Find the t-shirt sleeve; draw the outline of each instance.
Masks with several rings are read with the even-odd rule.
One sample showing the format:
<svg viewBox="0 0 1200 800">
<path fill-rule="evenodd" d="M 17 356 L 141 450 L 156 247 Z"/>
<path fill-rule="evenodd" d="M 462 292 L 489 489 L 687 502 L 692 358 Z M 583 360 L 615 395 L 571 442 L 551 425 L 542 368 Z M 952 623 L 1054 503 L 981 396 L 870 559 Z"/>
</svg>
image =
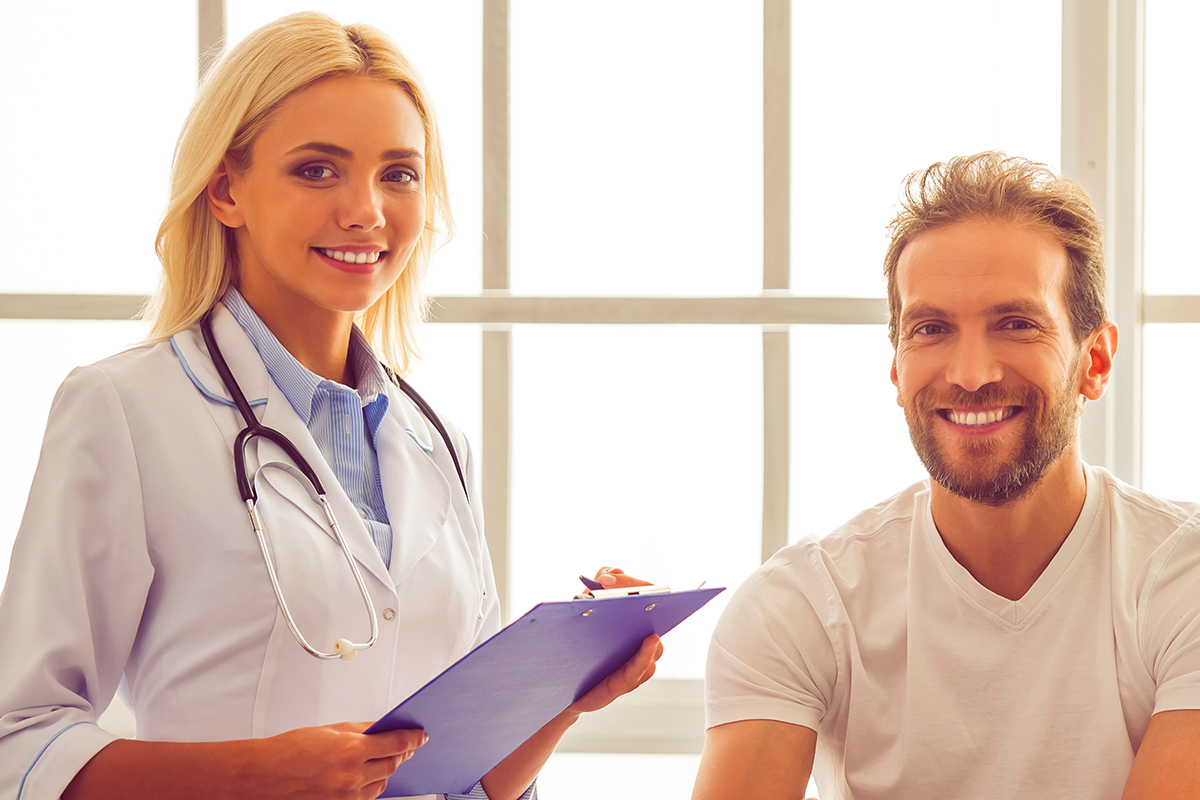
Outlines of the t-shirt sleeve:
<svg viewBox="0 0 1200 800">
<path fill-rule="evenodd" d="M 800 725 L 816 730 L 832 699 L 837 670 L 834 646 L 823 622 L 829 605 L 825 585 L 811 562 L 810 543 L 802 543 L 782 550 L 749 578 L 732 597 L 713 634 L 708 655 L 706 675 L 706 727 L 751 719 L 768 719 Z"/>
<path fill-rule="evenodd" d="M 1157 549 L 1149 564 L 1139 603 L 1139 625 L 1144 659 L 1156 685 L 1154 713 L 1171 710 L 1200 709 L 1200 513 L 1188 520 Z"/>
</svg>

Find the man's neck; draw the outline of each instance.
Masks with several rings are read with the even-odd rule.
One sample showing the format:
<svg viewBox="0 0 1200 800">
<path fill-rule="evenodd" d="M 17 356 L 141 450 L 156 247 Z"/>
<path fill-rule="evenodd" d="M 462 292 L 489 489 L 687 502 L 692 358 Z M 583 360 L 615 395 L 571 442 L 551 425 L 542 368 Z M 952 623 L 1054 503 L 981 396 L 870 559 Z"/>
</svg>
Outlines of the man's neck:
<svg viewBox="0 0 1200 800">
<path fill-rule="evenodd" d="M 1049 564 L 1075 525 L 1085 503 L 1087 488 L 1083 465 L 1076 448 L 1069 448 L 1027 494 L 1009 505 L 995 507 L 969 501 L 952 494 L 935 482 L 931 482 L 931 509 L 936 527 L 950 553 L 985 588 L 1011 600 L 1017 600 L 1029 590 Z"/>
</svg>

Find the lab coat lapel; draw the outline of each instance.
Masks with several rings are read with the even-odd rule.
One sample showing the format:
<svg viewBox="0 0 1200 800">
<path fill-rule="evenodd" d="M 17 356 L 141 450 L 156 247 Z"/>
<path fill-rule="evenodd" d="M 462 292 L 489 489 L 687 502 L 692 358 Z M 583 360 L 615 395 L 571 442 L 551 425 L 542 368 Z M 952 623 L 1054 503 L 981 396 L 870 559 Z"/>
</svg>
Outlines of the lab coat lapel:
<svg viewBox="0 0 1200 800">
<path fill-rule="evenodd" d="M 217 302 L 212 318 L 213 333 L 222 354 L 246 398 L 256 407 L 265 403 L 268 386 L 274 386 L 269 374 L 249 339 L 236 320 L 223 304 Z M 171 343 L 189 377 L 203 394 L 227 406 L 233 406 L 232 398 L 215 367 L 197 324 L 171 338 Z"/>
<path fill-rule="evenodd" d="M 213 319 L 213 332 L 218 345 L 243 393 L 255 408 L 262 423 L 287 437 L 313 469 L 321 483 L 349 549 L 359 563 L 387 587 L 393 587 L 392 579 L 359 514 L 332 472 L 307 428 L 274 382 L 249 338 L 223 304 L 217 304 Z M 193 380 L 204 394 L 231 403 L 230 396 L 214 366 L 197 326 L 172 338 Z M 261 474 L 274 490 L 298 507 L 331 537 L 335 538 L 319 506 L 313 502 L 303 487 L 283 472 L 268 469 Z M 257 436 L 248 449 L 248 470 L 268 461 L 291 462 L 277 445 Z"/>
<path fill-rule="evenodd" d="M 389 385 L 389 411 L 380 424 L 376 444 L 381 480 L 393 538 L 391 574 L 397 585 L 404 581 L 416 566 L 431 550 L 445 526 L 449 514 L 451 485 L 434 459 L 434 453 L 446 447 L 440 437 L 406 396 L 396 387 Z"/>
</svg>

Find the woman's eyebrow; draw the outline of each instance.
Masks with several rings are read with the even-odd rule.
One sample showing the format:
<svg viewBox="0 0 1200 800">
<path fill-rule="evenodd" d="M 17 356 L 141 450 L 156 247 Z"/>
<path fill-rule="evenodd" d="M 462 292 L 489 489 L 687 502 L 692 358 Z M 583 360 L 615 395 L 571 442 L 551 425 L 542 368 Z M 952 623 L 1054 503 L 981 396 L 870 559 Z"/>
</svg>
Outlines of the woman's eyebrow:
<svg viewBox="0 0 1200 800">
<path fill-rule="evenodd" d="M 319 142 L 309 142 L 292 149 L 285 155 L 290 155 L 302 151 L 315 151 L 338 157 L 347 159 L 352 158 L 352 152 L 346 149 L 329 143 Z"/>
<path fill-rule="evenodd" d="M 424 159 L 422 154 L 419 150 L 408 148 L 400 148 L 384 151 L 381 156 L 381 160 L 400 160 L 410 158 Z"/>
<path fill-rule="evenodd" d="M 301 145 L 287 152 L 287 156 L 302 151 L 314 151 L 345 159 L 350 159 L 354 156 L 351 151 L 330 143 L 313 141 Z M 411 148 L 397 148 L 384 151 L 381 155 L 381 160 L 401 160 L 411 158 L 424 158 L 419 150 Z"/>
</svg>

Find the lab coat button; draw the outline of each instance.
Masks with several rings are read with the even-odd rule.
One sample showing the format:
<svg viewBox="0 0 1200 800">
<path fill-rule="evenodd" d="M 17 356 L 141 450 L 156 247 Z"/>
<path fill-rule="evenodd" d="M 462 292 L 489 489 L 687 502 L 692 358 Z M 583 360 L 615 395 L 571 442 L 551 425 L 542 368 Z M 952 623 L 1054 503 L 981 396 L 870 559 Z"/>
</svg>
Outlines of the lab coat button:
<svg viewBox="0 0 1200 800">
<path fill-rule="evenodd" d="M 392 608 L 388 608 L 383 611 L 383 616 L 385 620 L 390 621 L 395 618 L 395 612 Z"/>
</svg>

